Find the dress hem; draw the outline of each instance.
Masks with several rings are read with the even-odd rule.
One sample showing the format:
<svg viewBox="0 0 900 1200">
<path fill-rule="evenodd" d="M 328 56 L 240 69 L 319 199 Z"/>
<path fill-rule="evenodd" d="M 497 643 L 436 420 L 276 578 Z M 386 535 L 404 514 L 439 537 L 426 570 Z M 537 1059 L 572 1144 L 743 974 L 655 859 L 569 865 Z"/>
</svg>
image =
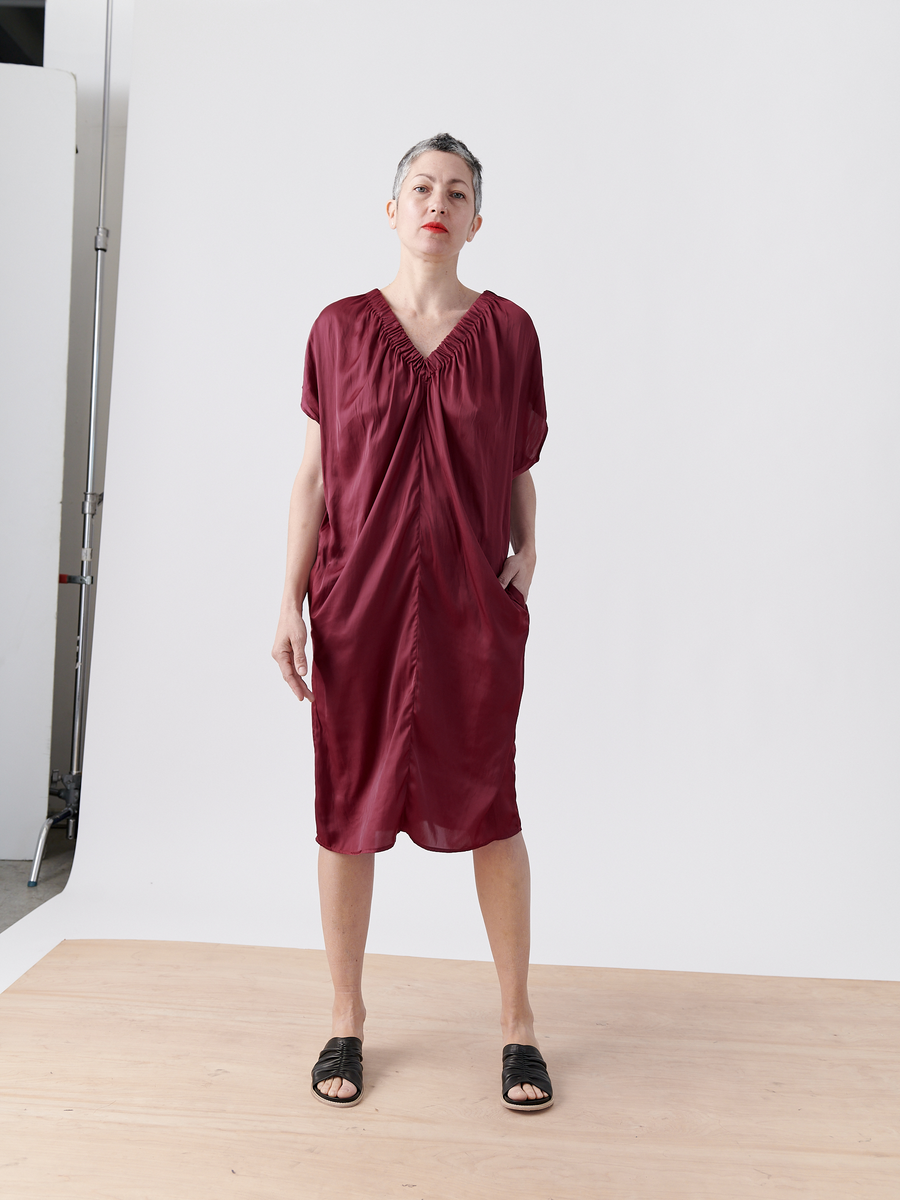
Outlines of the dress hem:
<svg viewBox="0 0 900 1200">
<path fill-rule="evenodd" d="M 503 836 L 494 838 L 455 850 L 425 845 L 414 838 L 405 830 L 397 831 L 406 833 L 410 840 L 418 847 L 429 852 L 453 854 L 470 852 L 488 845 L 495 841 L 503 841 L 515 836 L 522 831 L 521 822 L 517 829 L 511 833 Z M 396 843 L 396 837 L 391 844 L 372 849 L 364 849 L 348 851 L 334 850 L 323 842 L 317 835 L 315 839 L 316 843 L 330 852 L 348 855 L 355 855 L 384 852 L 392 848 Z"/>
</svg>

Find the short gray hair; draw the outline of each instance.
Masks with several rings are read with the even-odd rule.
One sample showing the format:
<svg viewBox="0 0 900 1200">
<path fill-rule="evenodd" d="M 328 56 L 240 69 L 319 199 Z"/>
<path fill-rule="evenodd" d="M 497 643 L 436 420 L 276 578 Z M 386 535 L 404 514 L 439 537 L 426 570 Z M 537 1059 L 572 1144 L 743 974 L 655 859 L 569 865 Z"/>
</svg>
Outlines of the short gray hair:
<svg viewBox="0 0 900 1200">
<path fill-rule="evenodd" d="M 403 157 L 397 167 L 392 194 L 394 201 L 398 199 L 401 188 L 413 161 L 425 152 L 436 151 L 454 154 L 460 157 L 470 169 L 472 174 L 476 215 L 480 214 L 482 198 L 482 165 L 466 145 L 448 133 L 439 133 L 415 144 Z"/>
</svg>

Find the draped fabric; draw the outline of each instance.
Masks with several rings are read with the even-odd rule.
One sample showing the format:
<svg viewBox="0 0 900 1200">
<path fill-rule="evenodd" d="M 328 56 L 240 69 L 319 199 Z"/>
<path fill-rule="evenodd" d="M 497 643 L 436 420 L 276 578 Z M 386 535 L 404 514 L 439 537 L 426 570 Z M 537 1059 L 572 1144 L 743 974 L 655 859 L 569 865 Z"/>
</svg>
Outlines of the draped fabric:
<svg viewBox="0 0 900 1200">
<path fill-rule="evenodd" d="M 387 850 L 401 830 L 426 850 L 464 851 L 513 835 L 521 829 L 515 794 L 515 729 L 521 696 L 529 618 L 523 597 L 512 585 L 504 591 L 497 578 L 509 553 L 511 480 L 536 462 L 547 432 L 540 355 L 535 329 L 523 309 L 487 290 L 479 296 L 440 345 L 426 359 L 417 351 L 379 290 L 333 303 L 314 322 L 307 348 L 301 408 L 320 425 L 326 513 L 309 582 L 316 793 L 317 842 L 334 852 L 357 853 Z"/>
</svg>

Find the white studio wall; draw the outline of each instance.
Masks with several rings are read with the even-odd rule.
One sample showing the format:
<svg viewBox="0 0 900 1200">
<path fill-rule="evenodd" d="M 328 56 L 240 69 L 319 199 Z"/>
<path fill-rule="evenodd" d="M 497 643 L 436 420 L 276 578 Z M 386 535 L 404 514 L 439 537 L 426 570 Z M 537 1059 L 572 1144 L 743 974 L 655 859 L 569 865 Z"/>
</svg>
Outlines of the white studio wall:
<svg viewBox="0 0 900 1200">
<path fill-rule="evenodd" d="M 0 63 L 0 157 L 4 181 L 0 193 L 0 392 L 0 507 L 5 515 L 4 560 L 7 575 L 0 598 L 0 859 L 23 859 L 32 855 L 48 799 L 65 411 L 75 146 L 75 79 L 66 72 Z"/>
<path fill-rule="evenodd" d="M 551 433 L 538 468 L 539 550 L 519 747 L 520 802 L 535 875 L 534 961 L 767 974 L 900 979 L 895 921 L 900 653 L 897 490 L 900 273 L 900 9 L 877 3 L 648 3 L 546 6 L 462 3 L 437 34 L 418 8 L 137 0 L 103 548 L 79 848 L 69 888 L 0 938 L 7 980 L 64 936 L 144 937 L 319 946 L 309 723 L 268 658 L 280 594 L 287 496 L 304 435 L 298 406 L 305 333 L 325 303 L 391 280 L 397 256 L 383 213 L 397 159 L 418 138 L 445 128 L 466 140 L 486 165 L 484 227 L 460 263 L 465 283 L 512 297 L 532 314 L 543 342 Z M 379 858 L 371 951 L 486 959 L 467 857 L 428 855 L 405 845 Z"/>
</svg>

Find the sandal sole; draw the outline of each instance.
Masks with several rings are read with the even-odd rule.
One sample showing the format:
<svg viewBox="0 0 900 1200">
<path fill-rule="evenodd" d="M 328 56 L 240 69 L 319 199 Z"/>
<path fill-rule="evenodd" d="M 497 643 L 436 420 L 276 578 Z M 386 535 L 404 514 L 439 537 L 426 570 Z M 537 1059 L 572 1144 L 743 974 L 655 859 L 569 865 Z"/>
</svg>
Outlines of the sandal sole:
<svg viewBox="0 0 900 1200">
<path fill-rule="evenodd" d="M 551 1097 L 543 1102 L 534 1104 L 518 1103 L 501 1098 L 501 1103 L 510 1110 L 524 1112 L 532 1112 L 545 1110 L 552 1106 L 555 1098 Z"/>
</svg>

